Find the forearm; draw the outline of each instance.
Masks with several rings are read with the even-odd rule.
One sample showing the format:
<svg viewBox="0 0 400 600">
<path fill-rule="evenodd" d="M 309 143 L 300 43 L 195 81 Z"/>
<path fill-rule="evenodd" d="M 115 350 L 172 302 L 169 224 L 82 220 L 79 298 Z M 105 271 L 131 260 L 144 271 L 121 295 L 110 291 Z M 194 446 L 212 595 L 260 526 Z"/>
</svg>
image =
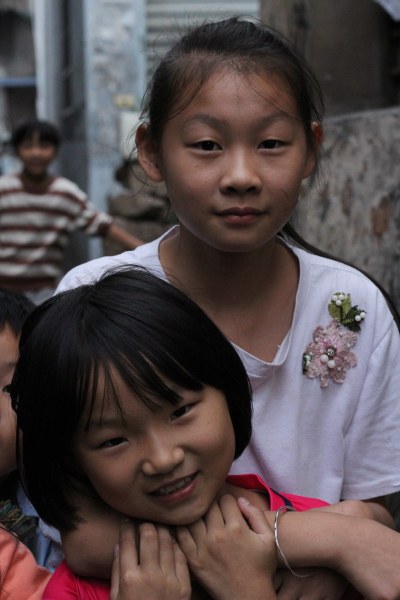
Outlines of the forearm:
<svg viewBox="0 0 400 600">
<path fill-rule="evenodd" d="M 71 569 L 76 575 L 106 578 L 110 578 L 115 546 L 118 542 L 121 515 L 104 505 L 89 498 L 85 498 L 81 501 L 78 513 L 83 520 L 75 529 L 61 533 L 63 549 L 66 561 Z"/>
<path fill-rule="evenodd" d="M 121 227 L 114 223 L 111 224 L 106 231 L 105 236 L 108 240 L 118 243 L 125 249 L 128 250 L 134 249 L 138 246 L 143 244 L 144 242 Z"/>
<path fill-rule="evenodd" d="M 369 599 L 379 598 L 384 590 L 387 598 L 400 598 L 400 575 L 398 567 L 398 558 L 400 554 L 400 535 L 391 529 L 371 520 L 314 510 L 301 513 L 289 513 L 282 515 L 279 524 L 279 543 L 291 567 L 320 566 L 335 570 L 345 577 L 356 589 Z"/>
</svg>

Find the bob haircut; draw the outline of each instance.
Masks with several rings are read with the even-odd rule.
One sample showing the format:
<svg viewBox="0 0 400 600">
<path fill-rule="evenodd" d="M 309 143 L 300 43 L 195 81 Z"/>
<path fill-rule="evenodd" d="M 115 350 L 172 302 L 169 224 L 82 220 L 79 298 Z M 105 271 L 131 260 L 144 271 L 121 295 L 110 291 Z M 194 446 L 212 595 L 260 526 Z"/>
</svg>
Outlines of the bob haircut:
<svg viewBox="0 0 400 600">
<path fill-rule="evenodd" d="M 35 119 L 27 120 L 18 125 L 14 130 L 11 137 L 11 144 L 15 151 L 17 151 L 21 143 L 27 140 L 32 140 L 35 133 L 37 133 L 41 142 L 47 142 L 54 145 L 57 150 L 61 143 L 61 137 L 59 131 L 56 126 L 49 122 Z"/>
<path fill-rule="evenodd" d="M 250 385 L 242 362 L 231 344 L 200 308 L 183 293 L 169 283 L 141 268 L 131 267 L 106 272 L 99 281 L 60 293 L 36 308 L 24 325 L 20 345 L 20 356 L 10 389 L 14 409 L 17 413 L 18 425 L 23 435 L 18 454 L 22 480 L 28 495 L 41 517 L 48 523 L 63 531 L 70 530 L 80 520 L 70 499 L 71 492 L 81 484 L 90 494 L 94 491 L 71 450 L 73 437 L 84 412 L 92 409 L 95 398 L 102 394 L 103 402 L 110 398 L 118 403 L 112 376 L 114 368 L 127 385 L 152 410 L 163 402 L 175 404 L 180 399 L 173 386 L 196 391 L 206 386 L 217 388 L 225 395 L 235 435 L 235 459 L 241 454 L 250 439 L 252 410 Z M 105 376 L 104 390 L 96 389 L 99 372 Z"/>
</svg>

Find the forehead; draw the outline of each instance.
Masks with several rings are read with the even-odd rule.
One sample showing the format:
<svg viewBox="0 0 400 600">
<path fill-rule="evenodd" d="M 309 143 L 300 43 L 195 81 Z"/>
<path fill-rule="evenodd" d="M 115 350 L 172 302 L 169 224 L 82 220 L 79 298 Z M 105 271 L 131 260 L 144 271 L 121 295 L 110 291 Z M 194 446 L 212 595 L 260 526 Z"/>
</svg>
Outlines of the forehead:
<svg viewBox="0 0 400 600">
<path fill-rule="evenodd" d="M 198 90 L 193 83 L 193 97 L 190 98 L 190 92 L 185 96 L 191 99 L 177 115 L 184 118 L 200 108 L 222 113 L 231 109 L 242 114 L 248 115 L 254 112 L 261 114 L 267 112 L 278 111 L 291 117 L 298 118 L 297 102 L 288 83 L 285 78 L 272 71 L 265 73 L 255 69 L 245 72 L 229 66 L 222 66 L 212 72 Z"/>
<path fill-rule="evenodd" d="M 94 375 L 92 374 L 88 392 L 88 396 L 81 419 L 81 428 L 84 428 L 101 425 L 105 419 L 123 420 L 125 415 L 137 415 L 144 412 L 151 412 L 153 408 L 162 404 L 162 400 L 154 398 L 144 401 L 125 381 L 114 365 L 110 365 L 109 370 L 101 366 L 95 382 L 93 381 Z M 140 378 L 138 377 L 136 383 L 140 385 Z"/>
</svg>

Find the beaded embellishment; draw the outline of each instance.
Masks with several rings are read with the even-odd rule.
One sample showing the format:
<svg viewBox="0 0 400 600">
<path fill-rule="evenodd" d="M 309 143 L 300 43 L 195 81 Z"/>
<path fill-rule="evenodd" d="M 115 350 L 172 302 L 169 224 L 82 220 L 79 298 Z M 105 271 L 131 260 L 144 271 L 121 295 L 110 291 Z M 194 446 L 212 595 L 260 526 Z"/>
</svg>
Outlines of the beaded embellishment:
<svg viewBox="0 0 400 600">
<path fill-rule="evenodd" d="M 326 327 L 318 326 L 313 333 L 313 340 L 307 347 L 302 357 L 303 369 L 303 374 L 312 379 L 319 378 L 321 388 L 327 387 L 330 379 L 336 383 L 343 383 L 345 379 L 348 369 L 357 366 L 357 356 L 351 349 L 355 344 L 361 329 L 360 325 L 366 317 L 366 312 L 356 305 L 352 307 L 350 294 L 336 292 L 332 296 L 328 307 L 328 311 L 332 318 Z"/>
</svg>

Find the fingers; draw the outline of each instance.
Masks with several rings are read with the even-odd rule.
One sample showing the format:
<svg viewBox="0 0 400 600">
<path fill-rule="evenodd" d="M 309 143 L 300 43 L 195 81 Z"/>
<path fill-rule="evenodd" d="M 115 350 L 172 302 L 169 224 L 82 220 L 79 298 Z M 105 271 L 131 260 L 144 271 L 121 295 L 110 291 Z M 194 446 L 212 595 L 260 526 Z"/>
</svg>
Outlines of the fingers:
<svg viewBox="0 0 400 600">
<path fill-rule="evenodd" d="M 119 546 L 117 545 L 114 551 L 114 556 L 112 568 L 111 582 L 110 595 L 110 600 L 117 600 L 119 589 Z"/>
<path fill-rule="evenodd" d="M 159 553 L 160 566 L 162 571 L 166 573 L 175 572 L 175 552 L 174 547 L 177 545 L 167 528 L 163 526 L 158 526 L 157 531 L 158 535 Z"/>
<path fill-rule="evenodd" d="M 139 561 L 135 536 L 135 527 L 132 521 L 125 519 L 121 521 L 120 530 L 118 551 L 119 559 L 119 568 L 121 572 L 133 565 L 137 565 Z"/>
<path fill-rule="evenodd" d="M 190 590 L 191 586 L 190 573 L 189 574 L 188 562 L 183 552 L 177 543 L 175 542 L 173 546 L 174 557 L 175 571 L 177 579 L 180 581 L 183 588 L 184 589 Z"/>
<path fill-rule="evenodd" d="M 255 506 L 249 502 L 246 498 L 240 497 L 237 501 L 239 507 L 241 512 L 248 522 L 251 528 L 255 533 L 259 534 L 272 533 L 272 531 L 267 519 L 263 511 Z"/>
</svg>

